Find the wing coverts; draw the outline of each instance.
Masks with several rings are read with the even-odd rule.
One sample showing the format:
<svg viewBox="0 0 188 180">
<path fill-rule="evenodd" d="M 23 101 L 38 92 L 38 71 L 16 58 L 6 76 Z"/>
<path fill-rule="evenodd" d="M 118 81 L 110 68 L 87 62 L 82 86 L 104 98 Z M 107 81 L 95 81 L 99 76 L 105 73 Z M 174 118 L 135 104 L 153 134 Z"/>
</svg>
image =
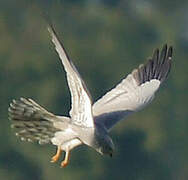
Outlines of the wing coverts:
<svg viewBox="0 0 188 180">
<path fill-rule="evenodd" d="M 136 69 L 135 69 L 113 89 L 105 94 L 101 99 L 94 103 L 93 108 L 93 113 L 95 117 L 95 122 L 103 124 L 108 130 L 119 121 L 131 113 L 137 111 L 141 109 L 151 102 L 154 97 L 155 93 L 163 82 L 167 77 L 170 71 L 172 58 L 172 47 L 167 48 L 167 45 L 165 45 L 160 54 L 158 49 L 155 50 L 153 56 L 148 60 L 146 64 L 142 64 Z"/>
</svg>

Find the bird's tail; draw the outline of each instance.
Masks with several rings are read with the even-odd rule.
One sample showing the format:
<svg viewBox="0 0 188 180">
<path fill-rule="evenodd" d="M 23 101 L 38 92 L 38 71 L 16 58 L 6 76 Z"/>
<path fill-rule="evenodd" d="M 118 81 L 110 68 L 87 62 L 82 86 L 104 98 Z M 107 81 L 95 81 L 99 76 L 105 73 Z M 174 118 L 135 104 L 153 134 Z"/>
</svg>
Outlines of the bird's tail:
<svg viewBox="0 0 188 180">
<path fill-rule="evenodd" d="M 13 100 L 8 110 L 9 112 L 9 118 L 12 122 L 12 123 L 11 127 L 16 129 L 16 135 L 22 138 L 21 139 L 21 140 L 25 140 L 33 142 L 34 141 L 38 141 L 40 145 L 41 144 L 45 144 L 50 142 L 51 138 L 54 137 L 55 132 L 59 130 L 61 130 L 56 127 L 55 128 L 55 123 L 59 123 L 57 122 L 63 123 L 63 120 L 67 120 L 66 117 L 61 117 L 61 118 L 49 112 L 43 108 L 34 101 L 31 99 L 20 98 L 19 100 Z"/>
</svg>

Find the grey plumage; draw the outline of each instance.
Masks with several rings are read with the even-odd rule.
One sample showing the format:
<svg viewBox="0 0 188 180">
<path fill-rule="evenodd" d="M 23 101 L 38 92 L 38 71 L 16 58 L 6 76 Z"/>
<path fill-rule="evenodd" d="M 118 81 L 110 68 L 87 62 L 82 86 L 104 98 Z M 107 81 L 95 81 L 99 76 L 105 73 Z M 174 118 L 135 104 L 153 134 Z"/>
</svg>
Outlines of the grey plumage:
<svg viewBox="0 0 188 180">
<path fill-rule="evenodd" d="M 161 53 L 159 53 L 159 49 L 155 50 L 152 57 L 147 60 L 146 64 L 142 64 L 136 69 L 135 69 L 113 89 L 107 93 L 101 98 L 96 102 L 94 103 L 93 108 L 93 113 L 95 117 L 95 121 L 103 125 L 109 130 L 118 122 L 123 119 L 128 115 L 132 114 L 132 113 L 141 109 L 151 102 L 154 97 L 155 93 L 167 77 L 170 71 L 172 58 L 172 47 L 167 48 L 166 44 L 162 49 Z M 109 123 L 110 119 L 109 116 L 114 118 Z M 152 90 L 152 88 L 156 86 L 157 87 Z M 147 87 L 144 91 L 144 86 Z M 151 89 L 151 92 L 147 90 Z M 151 86 L 148 85 L 151 84 Z"/>
<path fill-rule="evenodd" d="M 56 124 L 60 124 L 62 128 L 66 128 L 69 121 L 69 118 L 57 116 L 49 112 L 39 105 L 34 101 L 31 99 L 21 98 L 18 100 L 13 100 L 8 110 L 9 119 L 12 123 L 11 127 L 15 129 L 16 131 L 16 135 L 22 138 L 20 139 L 22 140 L 32 142 L 37 141 L 40 143 L 38 144 L 43 144 L 50 143 L 55 134 L 59 129 L 58 129 Z"/>
<path fill-rule="evenodd" d="M 16 129 L 17 130 L 16 135 L 20 137 L 21 137 L 22 140 L 33 141 L 37 141 L 41 144 L 49 143 L 52 137 L 54 137 L 54 133 L 57 132 L 57 127 L 56 129 L 53 125 L 53 121 L 57 119 L 57 117 L 47 111 L 32 100 L 30 99 L 20 98 L 20 100 L 13 100 L 9 108 L 9 118 L 12 122 L 12 123 L 11 127 Z"/>
<path fill-rule="evenodd" d="M 12 127 L 16 129 L 17 133 L 23 140 L 34 141 L 39 141 L 39 143 L 49 143 L 49 142 L 58 147 L 57 154 L 52 158 L 52 162 L 56 162 L 62 150 L 66 152 L 65 159 L 62 163 L 63 168 L 67 164 L 70 154 L 70 150 L 82 144 L 85 144 L 93 148 L 100 153 L 111 155 L 114 149 L 113 143 L 108 133 L 113 126 L 122 119 L 136 111 L 140 110 L 150 103 L 153 99 L 162 82 L 167 78 L 171 67 L 172 47 L 168 48 L 166 44 L 159 55 L 159 49 L 156 49 L 152 56 L 145 65 L 141 65 L 136 69 L 135 69 L 114 88 L 93 104 L 90 93 L 79 73 L 66 52 L 64 46 L 60 41 L 53 27 L 49 25 L 48 30 L 52 38 L 52 41 L 64 67 L 67 76 L 67 80 L 71 95 L 71 99 L 72 105 L 69 113 L 70 117 L 57 116 L 49 112 L 32 100 L 23 98 L 16 101 L 15 100 L 10 104 L 9 113 L 9 118 L 12 122 Z"/>
</svg>

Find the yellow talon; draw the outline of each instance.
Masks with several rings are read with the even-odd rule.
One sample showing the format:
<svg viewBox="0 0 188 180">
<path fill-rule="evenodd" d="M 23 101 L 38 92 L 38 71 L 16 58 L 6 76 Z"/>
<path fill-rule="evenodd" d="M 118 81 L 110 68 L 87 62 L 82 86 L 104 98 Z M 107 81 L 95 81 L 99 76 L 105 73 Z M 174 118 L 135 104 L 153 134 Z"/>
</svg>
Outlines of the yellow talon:
<svg viewBox="0 0 188 180">
<path fill-rule="evenodd" d="M 61 167 L 65 167 L 69 164 L 68 163 L 70 156 L 70 151 L 66 151 L 65 158 L 61 163 Z"/>
<path fill-rule="evenodd" d="M 60 147 L 59 146 L 56 153 L 51 159 L 51 161 L 52 163 L 57 162 L 60 157 L 62 151 Z"/>
</svg>

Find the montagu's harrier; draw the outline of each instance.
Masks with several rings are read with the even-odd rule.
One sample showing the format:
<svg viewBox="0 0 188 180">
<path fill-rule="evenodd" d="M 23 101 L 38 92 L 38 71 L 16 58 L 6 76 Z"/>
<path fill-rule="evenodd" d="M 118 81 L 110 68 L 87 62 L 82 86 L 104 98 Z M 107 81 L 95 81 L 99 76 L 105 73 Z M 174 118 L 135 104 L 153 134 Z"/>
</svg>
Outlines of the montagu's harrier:
<svg viewBox="0 0 188 180">
<path fill-rule="evenodd" d="M 71 149 L 82 144 L 85 144 L 93 148 L 98 152 L 102 154 L 112 155 L 114 148 L 113 142 L 108 133 L 113 126 L 119 121 L 128 115 L 141 109 L 150 103 L 153 99 L 155 94 L 168 75 L 171 67 L 172 55 L 172 47 L 167 48 L 166 44 L 160 52 L 157 48 L 154 52 L 153 56 L 148 60 L 146 64 L 142 64 L 138 68 L 134 70 L 115 87 L 110 91 L 106 93 L 103 97 L 93 104 L 92 103 L 89 92 L 84 82 L 73 63 L 66 52 L 64 46 L 60 41 L 53 27 L 49 25 L 48 30 L 52 37 L 52 41 L 59 56 L 66 72 L 68 84 L 71 94 L 72 106 L 70 112 L 70 117 L 57 116 L 49 112 L 35 102 L 31 99 L 21 98 L 18 100 L 13 100 L 9 108 L 9 118 L 12 122 L 12 127 L 17 130 L 16 136 L 20 136 L 22 140 L 32 141 L 38 141 L 40 144 L 51 143 L 57 147 L 57 151 L 56 155 L 52 157 L 52 162 L 56 162 L 59 158 L 62 151 L 65 151 L 65 157 L 61 164 L 64 168 L 68 163 Z"/>
</svg>

